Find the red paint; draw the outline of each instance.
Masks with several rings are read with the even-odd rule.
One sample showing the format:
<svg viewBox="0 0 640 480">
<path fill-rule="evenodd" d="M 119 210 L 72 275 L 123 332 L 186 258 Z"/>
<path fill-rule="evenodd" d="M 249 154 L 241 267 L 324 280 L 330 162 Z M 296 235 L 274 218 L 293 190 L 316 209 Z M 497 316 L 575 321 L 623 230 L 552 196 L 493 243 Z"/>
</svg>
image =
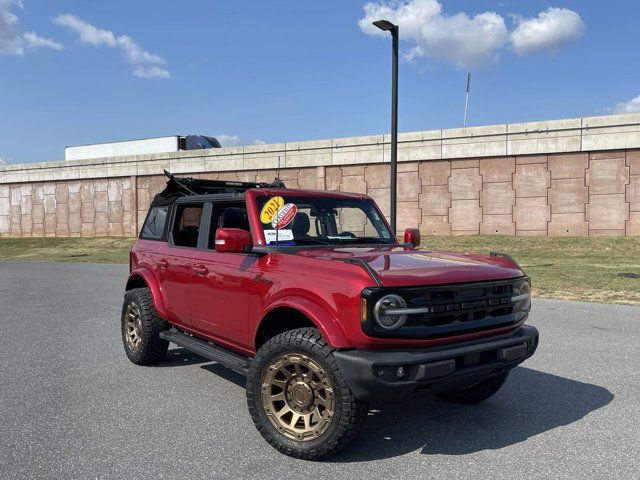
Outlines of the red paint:
<svg viewBox="0 0 640 480">
<path fill-rule="evenodd" d="M 218 253 L 244 253 L 252 244 L 252 238 L 250 232 L 236 228 L 217 228 L 215 235 L 215 248 Z"/>
<path fill-rule="evenodd" d="M 484 255 L 434 251 L 408 250 L 399 245 L 373 248 L 333 248 L 311 249 L 290 253 L 245 254 L 241 252 L 249 241 L 255 245 L 265 245 L 256 202 L 257 195 L 316 196 L 341 196 L 370 200 L 366 195 L 272 189 L 247 190 L 246 202 L 252 238 L 245 232 L 234 229 L 219 229 L 215 238 L 225 240 L 230 249 L 203 250 L 170 246 L 165 242 L 141 240 L 133 247 L 131 258 L 131 277 L 139 276 L 149 285 L 159 315 L 184 330 L 248 354 L 254 353 L 255 336 L 261 321 L 269 312 L 281 307 L 293 308 L 302 313 L 321 330 L 328 342 L 334 347 L 368 349 L 417 347 L 444 344 L 491 336 L 515 330 L 519 325 L 437 339 L 417 340 L 372 338 L 365 335 L 360 325 L 360 294 L 364 288 L 375 287 L 377 282 L 389 287 L 437 285 L 516 278 L 524 275 L 518 267 L 506 259 Z M 340 261 L 347 258 L 364 260 L 372 270 L 375 278 L 359 265 Z"/>
</svg>

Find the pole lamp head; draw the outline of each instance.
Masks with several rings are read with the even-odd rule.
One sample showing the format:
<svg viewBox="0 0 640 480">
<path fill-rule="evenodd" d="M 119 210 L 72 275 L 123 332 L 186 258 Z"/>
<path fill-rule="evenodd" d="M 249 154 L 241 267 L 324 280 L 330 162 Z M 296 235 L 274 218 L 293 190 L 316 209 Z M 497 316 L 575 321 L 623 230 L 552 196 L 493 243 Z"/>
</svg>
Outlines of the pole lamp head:
<svg viewBox="0 0 640 480">
<path fill-rule="evenodd" d="M 394 24 L 387 20 L 378 20 L 373 22 L 373 25 L 384 31 L 390 31 L 393 35 L 397 34 L 398 30 L 398 26 Z"/>
</svg>

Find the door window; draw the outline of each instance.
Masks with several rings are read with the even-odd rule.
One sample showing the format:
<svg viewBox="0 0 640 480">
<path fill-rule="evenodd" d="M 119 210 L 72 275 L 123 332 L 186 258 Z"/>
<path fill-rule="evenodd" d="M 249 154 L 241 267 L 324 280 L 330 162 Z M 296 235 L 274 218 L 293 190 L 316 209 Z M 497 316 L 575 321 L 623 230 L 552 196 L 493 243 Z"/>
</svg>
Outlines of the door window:
<svg viewBox="0 0 640 480">
<path fill-rule="evenodd" d="M 203 205 L 179 205 L 177 209 L 172 233 L 174 246 L 196 248 L 198 243 L 198 239 L 202 215 Z"/>
<path fill-rule="evenodd" d="M 168 210 L 168 206 L 164 206 L 160 207 L 151 207 L 143 226 L 140 235 L 142 239 L 163 240 L 167 215 Z"/>
</svg>

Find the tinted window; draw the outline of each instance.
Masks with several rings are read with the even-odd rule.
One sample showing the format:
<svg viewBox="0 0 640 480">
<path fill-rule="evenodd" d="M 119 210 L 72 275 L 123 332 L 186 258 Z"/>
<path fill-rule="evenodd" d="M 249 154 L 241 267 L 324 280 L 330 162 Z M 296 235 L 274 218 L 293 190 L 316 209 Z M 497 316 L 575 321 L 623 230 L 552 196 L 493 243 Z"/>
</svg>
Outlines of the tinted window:
<svg viewBox="0 0 640 480">
<path fill-rule="evenodd" d="M 173 244 L 176 246 L 191 247 L 197 247 L 201 219 L 203 207 L 202 205 L 187 205 L 178 207 L 176 213 L 173 231 Z"/>
<path fill-rule="evenodd" d="M 149 212 L 141 231 L 141 238 L 147 239 L 162 240 L 165 228 L 168 209 L 168 206 L 163 206 L 161 207 L 152 207 Z"/>
</svg>

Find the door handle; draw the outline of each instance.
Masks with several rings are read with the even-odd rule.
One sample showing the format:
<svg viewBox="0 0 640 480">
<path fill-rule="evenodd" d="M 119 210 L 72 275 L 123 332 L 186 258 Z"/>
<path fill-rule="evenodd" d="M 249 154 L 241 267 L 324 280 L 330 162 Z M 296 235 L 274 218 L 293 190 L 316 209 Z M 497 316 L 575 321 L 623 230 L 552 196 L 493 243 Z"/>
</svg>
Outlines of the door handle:
<svg viewBox="0 0 640 480">
<path fill-rule="evenodd" d="M 162 258 L 157 261 L 157 266 L 161 269 L 165 269 L 167 268 L 169 264 L 167 260 L 167 259 Z"/>
<path fill-rule="evenodd" d="M 209 272 L 209 270 L 203 265 L 198 265 L 193 267 L 193 271 L 195 274 L 204 276 L 208 274 Z"/>
</svg>

